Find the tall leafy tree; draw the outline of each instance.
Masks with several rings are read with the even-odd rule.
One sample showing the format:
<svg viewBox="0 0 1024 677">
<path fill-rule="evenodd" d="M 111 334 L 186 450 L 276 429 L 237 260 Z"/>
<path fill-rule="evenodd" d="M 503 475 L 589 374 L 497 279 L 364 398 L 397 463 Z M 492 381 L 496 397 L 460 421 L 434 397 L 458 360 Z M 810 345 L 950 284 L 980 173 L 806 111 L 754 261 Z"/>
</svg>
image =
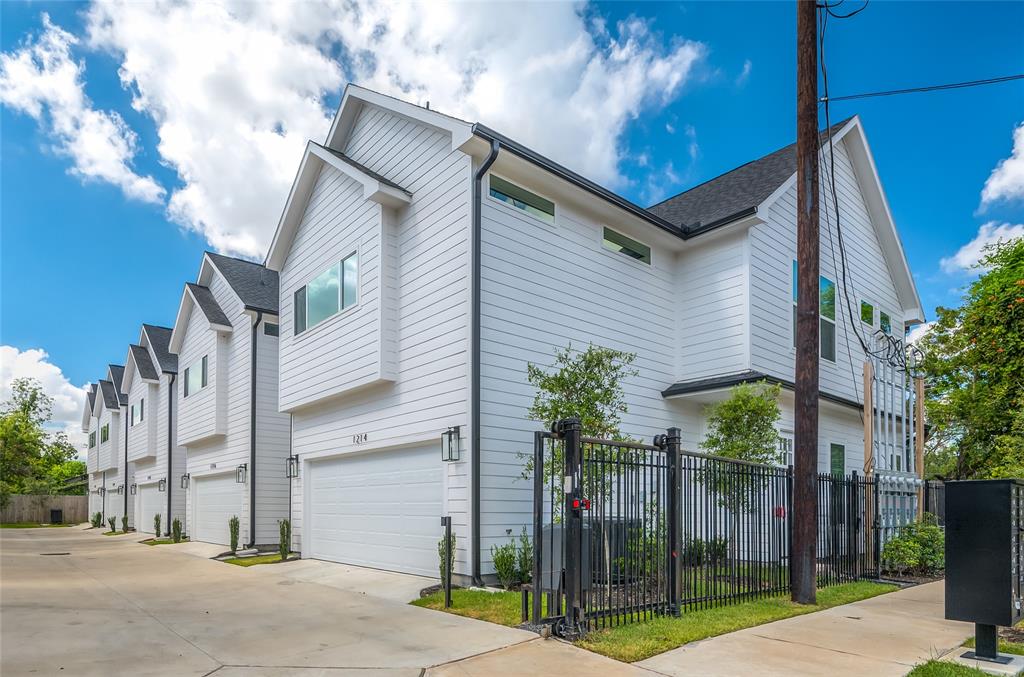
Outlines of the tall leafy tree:
<svg viewBox="0 0 1024 677">
<path fill-rule="evenodd" d="M 919 344 L 925 355 L 924 364 L 927 381 L 926 415 L 931 428 L 926 451 L 927 472 L 950 479 L 1024 476 L 1024 305 L 1024 238 L 990 247 L 978 265 L 982 273 L 967 289 L 960 308 L 937 308 L 937 320 Z"/>
</svg>

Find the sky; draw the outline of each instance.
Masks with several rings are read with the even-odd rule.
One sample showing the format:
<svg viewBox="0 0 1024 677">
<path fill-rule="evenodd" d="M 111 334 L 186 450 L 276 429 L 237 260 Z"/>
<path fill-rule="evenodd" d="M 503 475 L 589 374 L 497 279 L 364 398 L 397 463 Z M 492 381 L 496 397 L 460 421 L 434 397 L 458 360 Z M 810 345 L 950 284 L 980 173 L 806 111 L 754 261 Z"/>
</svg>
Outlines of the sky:
<svg viewBox="0 0 1024 677">
<path fill-rule="evenodd" d="M 55 399 L 55 424 L 79 443 L 83 385 L 105 377 L 107 363 L 122 363 L 143 322 L 172 325 L 184 282 L 195 278 L 204 249 L 262 260 L 308 138 L 322 141 L 346 83 L 350 81 L 495 128 L 645 206 L 795 141 L 795 3 L 667 3 L 401 4 L 332 0 L 294 4 L 214 2 L 33 2 L 5 0 L 0 9 L 0 401 L 16 376 L 35 376 Z M 928 317 L 941 305 L 956 305 L 985 243 L 1024 235 L 1024 80 L 983 87 L 832 103 L 832 121 L 859 113 Z M 875 2 L 852 18 L 830 22 L 823 42 L 831 95 L 837 96 L 1024 73 L 1024 3 Z M 846 0 L 835 12 L 846 13 L 862 3 Z"/>
</svg>

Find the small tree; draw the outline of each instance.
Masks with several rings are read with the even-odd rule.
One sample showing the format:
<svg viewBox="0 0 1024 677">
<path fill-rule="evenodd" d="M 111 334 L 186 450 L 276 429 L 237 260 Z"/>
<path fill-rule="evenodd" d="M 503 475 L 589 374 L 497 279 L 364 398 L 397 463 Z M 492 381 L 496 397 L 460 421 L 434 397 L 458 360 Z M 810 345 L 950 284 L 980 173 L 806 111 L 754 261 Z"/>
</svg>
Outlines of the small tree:
<svg viewBox="0 0 1024 677">
<path fill-rule="evenodd" d="M 174 543 L 180 543 L 182 539 L 182 524 L 180 518 L 174 518 L 172 521 L 172 539 Z"/>
<path fill-rule="evenodd" d="M 290 551 L 291 535 L 291 528 L 290 521 L 286 519 L 279 521 L 279 550 L 282 562 L 283 561 L 287 560 Z"/>
<path fill-rule="evenodd" d="M 517 554 L 518 558 L 518 574 L 519 580 L 523 583 L 528 583 L 532 580 L 533 562 L 533 547 L 532 542 L 528 535 L 526 526 L 524 524 L 519 539 L 519 546 Z"/>
<path fill-rule="evenodd" d="M 110 533 L 116 533 L 116 516 L 112 516 L 107 519 L 110 529 Z"/>
<path fill-rule="evenodd" d="M 128 519 L 126 515 L 124 515 L 121 519 L 122 531 L 127 533 L 128 529 Z"/>
<path fill-rule="evenodd" d="M 443 536 L 438 542 L 439 572 L 442 583 L 446 580 L 447 572 L 453 569 L 455 557 L 456 544 L 457 542 L 455 533 L 452 533 L 447 544 Z"/>
<path fill-rule="evenodd" d="M 762 464 L 775 464 L 779 459 L 777 423 L 780 416 L 778 398 L 781 388 L 777 385 L 759 384 L 742 384 L 734 387 L 729 398 L 711 405 L 707 408 L 708 434 L 700 444 L 701 449 L 710 455 Z M 759 494 L 764 475 L 707 469 L 698 477 L 717 496 L 720 503 L 729 513 L 732 519 L 731 555 L 733 560 L 738 559 L 738 545 L 737 538 L 740 515 L 750 509 L 751 499 Z"/>
<path fill-rule="evenodd" d="M 154 533 L 156 538 L 159 538 L 161 534 L 161 516 L 158 512 L 154 517 Z"/>
<path fill-rule="evenodd" d="M 95 512 L 92 517 L 91 524 L 93 528 L 100 528 L 103 522 L 102 513 L 100 512 Z"/>
<path fill-rule="evenodd" d="M 229 520 L 230 546 L 230 552 L 236 552 L 238 548 L 239 534 L 240 524 L 238 516 L 232 516 Z"/>
<path fill-rule="evenodd" d="M 514 537 L 510 542 L 502 545 L 492 545 L 490 550 L 497 577 L 501 586 L 508 590 L 518 581 L 518 564 L 517 547 Z"/>
</svg>

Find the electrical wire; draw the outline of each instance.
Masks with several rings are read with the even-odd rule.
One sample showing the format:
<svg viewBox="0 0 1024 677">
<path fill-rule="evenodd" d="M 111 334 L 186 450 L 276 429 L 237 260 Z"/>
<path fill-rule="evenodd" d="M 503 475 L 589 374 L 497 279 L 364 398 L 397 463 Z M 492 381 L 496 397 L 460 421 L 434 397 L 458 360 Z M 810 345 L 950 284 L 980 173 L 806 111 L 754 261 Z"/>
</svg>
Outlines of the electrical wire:
<svg viewBox="0 0 1024 677">
<path fill-rule="evenodd" d="M 826 96 L 819 98 L 819 103 L 833 102 L 914 93 L 920 93 L 952 89 L 956 89 L 1000 83 L 1024 79 L 1024 73 L 1012 75 L 954 83 L 916 87 L 902 89 L 863 93 L 831 97 Z"/>
</svg>

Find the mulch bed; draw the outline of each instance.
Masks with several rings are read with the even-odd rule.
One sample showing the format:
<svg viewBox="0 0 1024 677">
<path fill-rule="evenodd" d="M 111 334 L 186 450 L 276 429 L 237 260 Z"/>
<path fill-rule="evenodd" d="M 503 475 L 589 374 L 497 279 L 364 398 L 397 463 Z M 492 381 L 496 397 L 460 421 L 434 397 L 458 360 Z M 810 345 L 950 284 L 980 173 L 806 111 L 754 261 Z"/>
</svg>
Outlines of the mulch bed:
<svg viewBox="0 0 1024 677">
<path fill-rule="evenodd" d="M 880 579 L 887 582 L 892 582 L 907 586 L 918 585 L 943 580 L 944 574 L 916 576 L 910 575 L 898 576 L 894 574 L 885 574 Z"/>
</svg>

